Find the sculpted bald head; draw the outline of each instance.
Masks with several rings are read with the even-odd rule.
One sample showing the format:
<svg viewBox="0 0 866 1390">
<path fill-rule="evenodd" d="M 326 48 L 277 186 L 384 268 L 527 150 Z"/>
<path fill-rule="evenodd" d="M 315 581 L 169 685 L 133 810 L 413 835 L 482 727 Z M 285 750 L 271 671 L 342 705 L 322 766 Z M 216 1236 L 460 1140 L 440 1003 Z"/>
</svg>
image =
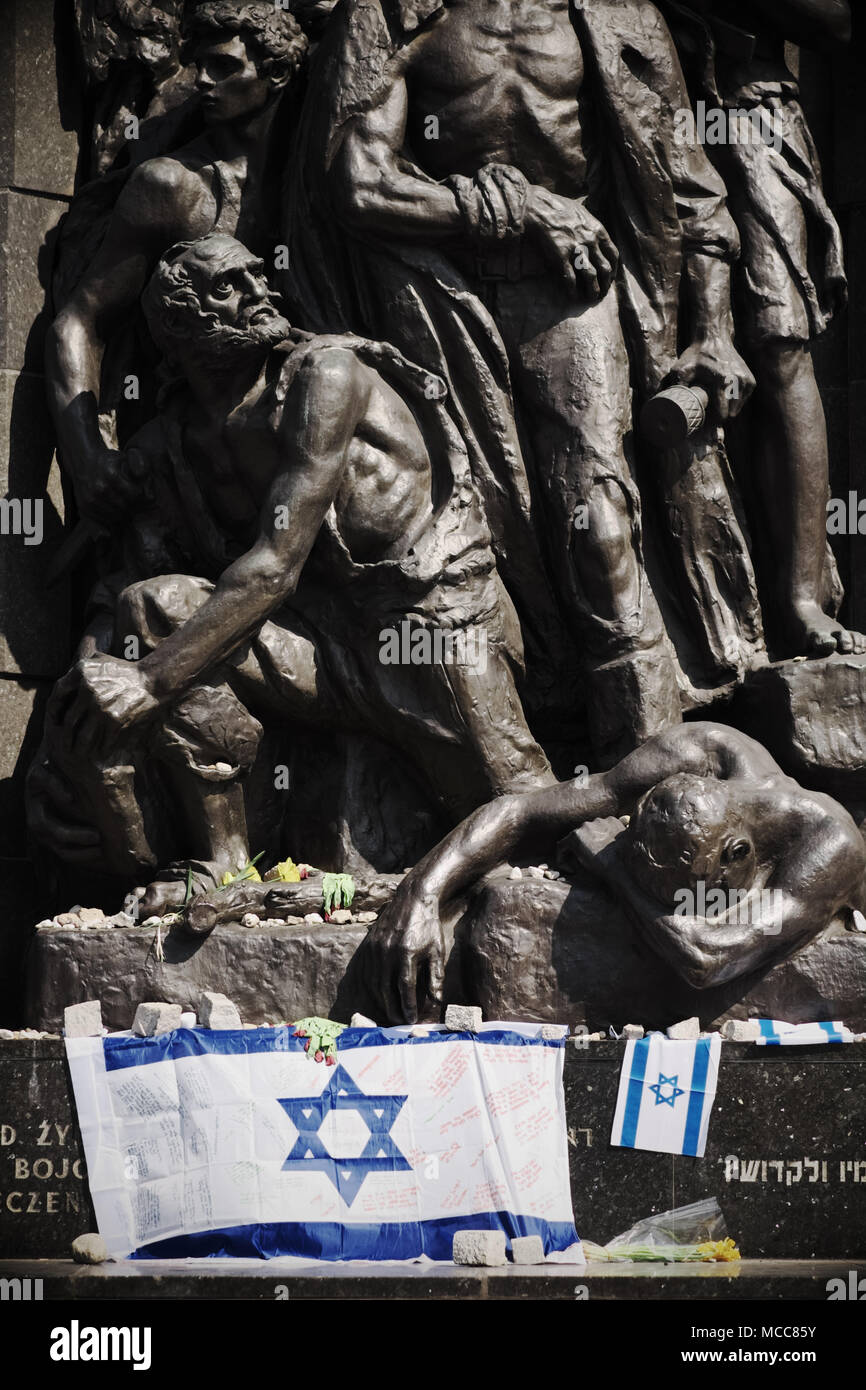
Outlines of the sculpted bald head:
<svg viewBox="0 0 866 1390">
<path fill-rule="evenodd" d="M 708 887 L 740 888 L 749 885 L 755 874 L 754 845 L 727 784 L 720 780 L 679 773 L 654 786 L 641 800 L 629 824 L 630 855 L 633 871 L 644 889 L 664 902 L 671 902 L 675 893 L 703 881 Z"/>
</svg>

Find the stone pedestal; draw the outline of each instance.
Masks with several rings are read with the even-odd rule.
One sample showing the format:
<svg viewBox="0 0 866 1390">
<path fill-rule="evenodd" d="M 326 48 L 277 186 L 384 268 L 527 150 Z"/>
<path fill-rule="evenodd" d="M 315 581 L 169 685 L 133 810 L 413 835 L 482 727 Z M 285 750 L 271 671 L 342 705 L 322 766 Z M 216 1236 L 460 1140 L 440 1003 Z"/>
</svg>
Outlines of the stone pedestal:
<svg viewBox="0 0 866 1390">
<path fill-rule="evenodd" d="M 363 1003 L 350 962 L 367 931 L 363 924 L 245 928 L 238 924 L 220 924 L 209 937 L 195 939 L 175 929 L 163 938 L 164 960 L 158 959 L 155 928 L 95 929 L 41 928 L 36 932 L 29 958 L 27 1017 L 31 1027 L 59 1032 L 65 1005 L 99 998 L 105 1025 L 112 1031 L 130 1027 L 137 1002 L 155 999 L 195 1009 L 204 990 L 229 994 L 245 1023 L 264 1024 L 315 1015 L 346 1022 Z"/>
</svg>

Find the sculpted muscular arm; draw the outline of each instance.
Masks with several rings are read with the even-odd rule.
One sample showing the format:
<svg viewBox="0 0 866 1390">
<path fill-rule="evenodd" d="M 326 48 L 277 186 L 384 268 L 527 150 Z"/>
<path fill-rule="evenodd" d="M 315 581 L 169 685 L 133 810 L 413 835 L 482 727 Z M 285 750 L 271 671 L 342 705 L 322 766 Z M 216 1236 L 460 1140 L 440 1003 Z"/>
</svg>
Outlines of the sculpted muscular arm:
<svg viewBox="0 0 866 1390">
<path fill-rule="evenodd" d="M 54 702 L 79 752 L 97 754 L 101 746 L 171 702 L 212 669 L 250 635 L 294 591 L 305 562 L 342 479 L 347 450 L 366 400 L 366 378 L 353 355 L 338 348 L 309 357 L 300 367 L 287 396 L 279 431 L 284 467 L 277 473 L 261 508 L 259 536 L 251 548 L 223 572 L 213 592 L 200 609 L 144 659 L 134 664 L 103 657 L 80 662 L 57 686 Z M 277 527 L 277 507 L 288 507 L 289 527 Z"/>
<path fill-rule="evenodd" d="M 46 371 L 48 398 L 64 459 L 72 474 L 81 513 L 99 520 L 109 520 L 123 512 L 128 490 L 120 466 L 120 455 L 105 444 L 98 423 L 101 370 L 106 342 L 137 302 L 159 256 L 174 242 L 190 234 L 190 213 L 202 195 L 198 181 L 176 159 L 154 159 L 143 164 L 131 177 L 117 201 L 104 242 L 86 276 L 52 324 L 46 342 Z"/>
<path fill-rule="evenodd" d="M 613 278 L 618 255 L 603 226 L 585 208 L 582 200 L 565 198 L 528 182 L 518 168 L 499 162 L 481 163 L 474 177 L 453 181 L 462 188 L 460 200 L 449 184 L 432 180 L 402 155 L 409 111 L 409 98 L 405 76 L 395 62 L 392 80 L 374 107 L 351 121 L 330 173 L 330 194 L 336 214 L 351 230 L 419 241 L 465 238 L 478 243 L 493 243 L 526 231 L 553 266 L 570 283 L 594 300 L 605 294 Z M 582 253 L 575 265 L 575 252 Z"/>
<path fill-rule="evenodd" d="M 406 133 L 408 96 L 405 78 L 395 64 L 390 85 L 386 87 L 376 105 L 351 121 L 330 173 L 330 193 L 336 213 L 353 230 L 421 240 L 439 236 L 455 236 L 461 232 L 461 218 L 453 191 L 428 177 L 400 156 Z"/>
</svg>

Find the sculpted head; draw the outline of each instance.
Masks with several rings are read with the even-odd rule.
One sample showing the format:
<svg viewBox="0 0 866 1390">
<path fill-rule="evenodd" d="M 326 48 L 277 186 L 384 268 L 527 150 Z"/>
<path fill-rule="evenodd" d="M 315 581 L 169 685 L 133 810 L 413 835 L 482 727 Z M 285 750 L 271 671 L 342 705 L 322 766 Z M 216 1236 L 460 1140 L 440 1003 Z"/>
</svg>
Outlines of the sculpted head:
<svg viewBox="0 0 866 1390">
<path fill-rule="evenodd" d="M 242 119 L 264 109 L 290 81 L 301 64 L 309 43 L 297 22 L 288 12 L 270 4 L 243 4 L 215 0 L 198 6 L 192 12 L 187 27 L 186 57 L 196 65 L 197 73 L 196 83 L 206 124 L 211 124 Z"/>
<path fill-rule="evenodd" d="M 289 335 L 290 325 L 280 314 L 266 280 L 264 263 L 234 238 L 214 232 L 198 241 L 177 243 L 162 257 L 142 296 L 142 306 L 153 340 L 169 362 L 181 368 L 191 365 L 217 366 L 265 352 Z"/>
<path fill-rule="evenodd" d="M 756 865 L 754 845 L 726 783 L 720 780 L 679 773 L 656 785 L 642 798 L 630 822 L 627 833 L 630 866 L 642 888 L 660 901 L 672 904 L 675 893 L 685 888 L 694 891 L 700 880 L 709 888 L 747 888 L 754 880 Z"/>
</svg>

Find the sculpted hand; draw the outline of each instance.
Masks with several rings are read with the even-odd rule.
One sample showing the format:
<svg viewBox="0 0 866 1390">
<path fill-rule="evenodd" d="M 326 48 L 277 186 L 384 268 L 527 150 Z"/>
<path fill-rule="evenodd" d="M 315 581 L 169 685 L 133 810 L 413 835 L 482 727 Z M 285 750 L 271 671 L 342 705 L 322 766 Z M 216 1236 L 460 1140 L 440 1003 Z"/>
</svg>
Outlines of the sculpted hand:
<svg viewBox="0 0 866 1390">
<path fill-rule="evenodd" d="M 426 970 L 426 991 L 435 1002 L 441 1002 L 445 962 L 445 943 L 440 921 L 438 895 L 425 893 L 422 887 L 407 879 L 399 888 L 390 904 L 381 914 L 369 933 L 364 949 L 366 980 L 370 994 L 388 1022 L 415 1022 L 417 1018 L 417 995 L 422 972 Z"/>
<path fill-rule="evenodd" d="M 85 758 L 96 757 L 159 709 L 159 703 L 151 693 L 145 676 L 137 665 L 104 655 L 79 661 L 57 684 L 48 707 L 46 721 L 75 756 Z"/>
<path fill-rule="evenodd" d="M 605 296 L 613 281 L 618 261 L 618 253 L 604 227 L 585 207 L 582 201 L 567 199 L 533 185 L 528 192 L 525 222 L 526 228 L 544 255 L 559 271 L 570 287 L 576 289 L 582 298 L 596 302 Z"/>
<path fill-rule="evenodd" d="M 727 335 L 700 339 L 681 355 L 664 381 L 665 386 L 680 384 L 688 386 L 699 385 L 704 387 L 710 397 L 710 406 L 718 420 L 723 421 L 737 415 L 755 387 L 755 378 Z"/>
</svg>

